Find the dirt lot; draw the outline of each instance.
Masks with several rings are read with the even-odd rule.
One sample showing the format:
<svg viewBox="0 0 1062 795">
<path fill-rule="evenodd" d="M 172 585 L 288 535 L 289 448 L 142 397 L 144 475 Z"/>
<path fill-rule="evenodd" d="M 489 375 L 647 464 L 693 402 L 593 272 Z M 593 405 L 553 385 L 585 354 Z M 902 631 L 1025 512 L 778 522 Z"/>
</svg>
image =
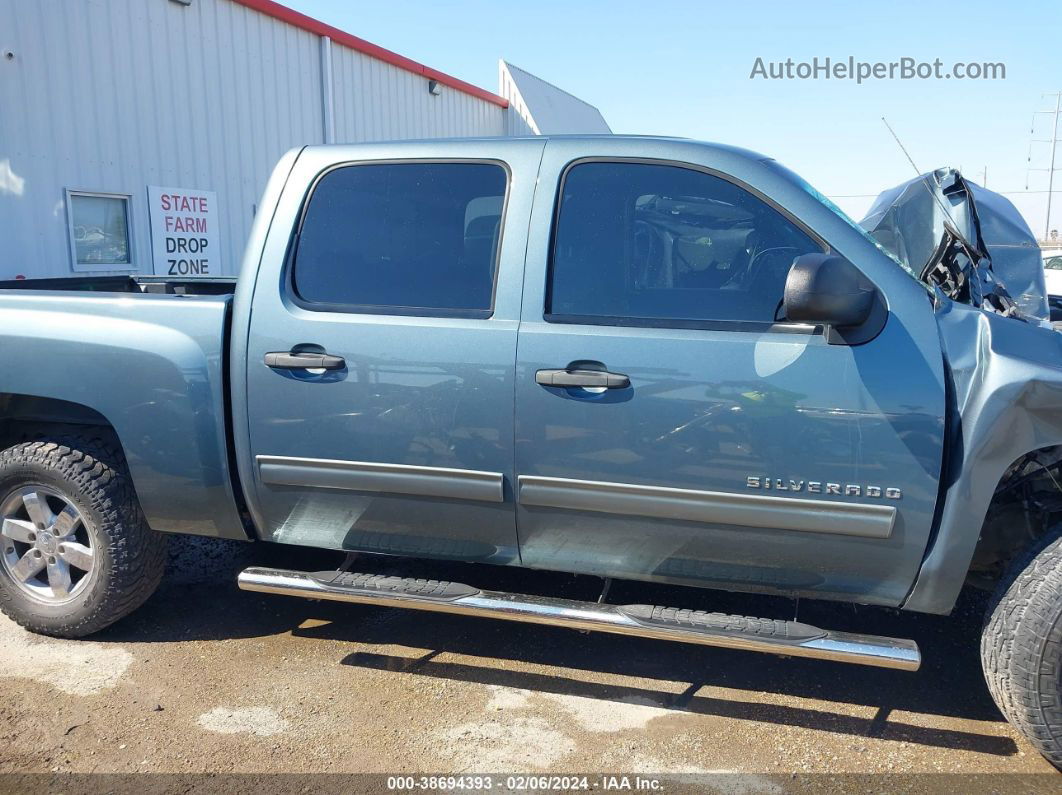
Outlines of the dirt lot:
<svg viewBox="0 0 1062 795">
<path fill-rule="evenodd" d="M 1002 720 L 982 682 L 977 656 L 978 600 L 967 597 L 957 617 L 939 618 L 815 603 L 802 603 L 800 619 L 825 626 L 916 638 L 926 663 L 914 674 L 459 617 L 319 602 L 240 592 L 234 586 L 234 573 L 249 562 L 311 569 L 335 565 L 331 556 L 260 546 L 179 542 L 173 545 L 171 570 L 159 592 L 138 613 L 89 641 L 69 642 L 31 636 L 3 618 L 0 628 L 0 772 L 437 772 L 615 772 L 671 775 L 729 771 L 723 790 L 738 792 L 783 792 L 785 782 L 818 773 L 1050 773 L 1052 769 Z M 624 583 L 610 594 L 611 601 L 638 601 L 774 615 L 792 603 Z M 453 565 L 443 575 L 488 587 L 541 592 L 559 589 L 573 598 L 595 598 L 599 580 Z M 1046 786 L 1058 786 L 1053 775 L 1036 778 Z M 998 777 L 996 789 L 1018 777 Z"/>
</svg>

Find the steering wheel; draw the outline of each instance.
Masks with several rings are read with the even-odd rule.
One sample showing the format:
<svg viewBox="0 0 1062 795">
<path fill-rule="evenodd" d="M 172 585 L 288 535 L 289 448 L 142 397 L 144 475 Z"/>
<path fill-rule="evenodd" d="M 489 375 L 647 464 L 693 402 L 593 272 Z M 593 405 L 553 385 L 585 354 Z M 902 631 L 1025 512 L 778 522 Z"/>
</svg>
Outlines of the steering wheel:
<svg viewBox="0 0 1062 795">
<path fill-rule="evenodd" d="M 794 259 L 802 253 L 800 249 L 790 246 L 778 246 L 763 249 L 752 254 L 747 272 L 744 286 L 752 290 L 756 286 L 762 286 L 765 280 L 772 280 L 777 277 L 779 271 L 784 271 L 781 280 L 784 284 L 784 279 Z"/>
<path fill-rule="evenodd" d="M 784 300 L 782 296 L 786 277 L 794 259 L 802 253 L 800 249 L 788 246 L 779 246 L 765 249 L 754 254 L 749 266 L 747 280 L 743 286 L 751 293 L 768 293 L 772 296 L 778 296 L 771 318 L 775 321 L 782 320 L 781 313 Z M 771 298 L 765 295 L 763 300 L 767 301 Z"/>
</svg>

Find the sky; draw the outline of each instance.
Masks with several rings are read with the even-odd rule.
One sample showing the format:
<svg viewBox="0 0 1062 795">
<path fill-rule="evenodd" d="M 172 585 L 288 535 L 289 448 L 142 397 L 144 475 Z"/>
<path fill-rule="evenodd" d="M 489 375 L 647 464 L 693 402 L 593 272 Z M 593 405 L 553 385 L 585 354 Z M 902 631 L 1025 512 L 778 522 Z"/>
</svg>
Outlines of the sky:
<svg viewBox="0 0 1062 795">
<path fill-rule="evenodd" d="M 1039 236 L 1044 231 L 1047 172 L 1026 170 L 1050 166 L 1050 145 L 1031 140 L 1052 138 L 1053 115 L 1037 115 L 1035 133 L 1031 133 L 1034 112 L 1056 106 L 1049 93 L 1062 90 L 1062 4 L 1045 0 L 965 0 L 891 0 L 887 2 L 725 2 L 546 0 L 528 3 L 471 0 L 352 3 L 347 0 L 281 0 L 285 4 L 367 40 L 494 92 L 498 90 L 497 60 L 504 59 L 597 106 L 615 133 L 674 135 L 741 146 L 776 157 L 859 220 L 879 191 L 914 177 L 915 171 L 881 120 L 886 118 L 921 172 L 948 165 L 1010 197 Z M 946 72 L 957 62 L 1004 63 L 1006 79 L 988 80 L 953 79 L 853 81 L 749 78 L 758 57 L 765 62 L 849 59 L 860 61 L 941 60 Z M 1056 173 L 1052 226 L 1062 230 L 1062 173 Z M 1062 144 L 1055 165 L 1062 169 Z"/>
</svg>

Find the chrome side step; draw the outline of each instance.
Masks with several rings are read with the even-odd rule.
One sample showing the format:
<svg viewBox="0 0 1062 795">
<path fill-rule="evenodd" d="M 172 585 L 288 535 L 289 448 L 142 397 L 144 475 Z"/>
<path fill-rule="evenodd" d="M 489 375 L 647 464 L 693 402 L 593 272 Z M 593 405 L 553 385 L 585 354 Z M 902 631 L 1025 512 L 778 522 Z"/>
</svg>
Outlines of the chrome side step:
<svg viewBox="0 0 1062 795">
<path fill-rule="evenodd" d="M 760 652 L 823 659 L 902 670 L 915 671 L 920 667 L 920 654 L 915 641 L 824 630 L 803 623 L 643 605 L 614 605 L 484 590 L 457 583 L 345 572 L 321 572 L 309 573 L 253 566 L 241 572 L 237 580 L 241 590 L 476 616 Z"/>
</svg>

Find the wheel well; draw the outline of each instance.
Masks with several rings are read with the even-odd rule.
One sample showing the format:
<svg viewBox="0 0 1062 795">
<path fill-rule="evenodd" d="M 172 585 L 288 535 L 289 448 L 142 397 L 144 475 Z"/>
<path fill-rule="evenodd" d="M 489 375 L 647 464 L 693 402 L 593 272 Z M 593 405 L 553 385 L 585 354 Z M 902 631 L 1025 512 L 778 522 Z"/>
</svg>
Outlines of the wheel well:
<svg viewBox="0 0 1062 795">
<path fill-rule="evenodd" d="M 972 584 L 993 587 L 1003 574 L 1011 560 L 1062 519 L 1062 445 L 1038 449 L 1021 456 L 1006 469 L 995 490 L 983 524 L 970 568 L 969 580 Z"/>
<path fill-rule="evenodd" d="M 90 407 L 73 402 L 37 396 L 8 393 L 0 393 L 0 449 L 5 449 L 20 442 L 40 437 L 46 430 L 59 426 L 89 427 L 103 431 L 117 440 L 114 429 L 104 416 Z"/>
</svg>

